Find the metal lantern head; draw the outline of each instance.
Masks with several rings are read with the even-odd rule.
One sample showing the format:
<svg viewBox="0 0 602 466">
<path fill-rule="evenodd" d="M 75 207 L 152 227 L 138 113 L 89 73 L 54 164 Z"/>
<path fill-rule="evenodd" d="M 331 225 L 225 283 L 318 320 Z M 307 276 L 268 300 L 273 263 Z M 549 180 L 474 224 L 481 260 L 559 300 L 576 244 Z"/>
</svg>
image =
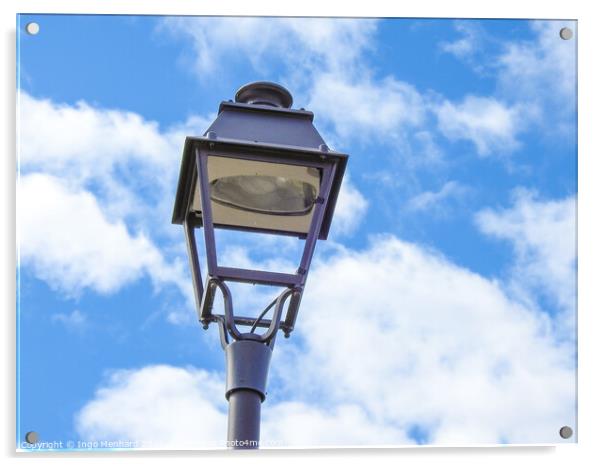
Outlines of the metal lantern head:
<svg viewBox="0 0 602 466">
<path fill-rule="evenodd" d="M 258 82 L 244 86 L 237 92 L 235 101 L 221 102 L 217 118 L 201 137 L 186 137 L 172 221 L 185 227 L 200 318 L 205 326 L 217 318 L 211 311 L 215 287 L 225 290 L 224 281 L 257 283 L 287 287 L 291 299 L 285 322 L 278 326 L 288 335 L 292 328 L 317 239 L 327 238 L 348 155 L 329 150 L 313 124 L 313 112 L 291 109 L 292 97 L 286 89 L 274 83 Z M 214 228 L 220 228 L 295 236 L 307 240 L 297 274 L 275 273 L 264 271 L 219 267 L 215 248 Z M 207 290 L 203 290 L 194 240 L 194 228 L 204 228 L 209 276 Z M 252 320 L 232 316 L 232 323 L 248 325 Z M 259 322 L 257 326 L 268 326 L 267 322 Z"/>
<path fill-rule="evenodd" d="M 199 226 L 203 223 L 202 196 L 195 158 L 197 150 L 207 155 L 207 175 L 214 227 L 249 230 L 306 237 L 309 230 L 314 206 L 319 196 L 319 188 L 326 167 L 332 166 L 334 178 L 318 234 L 320 238 L 326 240 L 346 163 L 346 155 L 329 150 L 312 123 L 313 112 L 291 109 L 292 97 L 286 89 L 276 84 L 261 82 L 242 87 L 236 94 L 236 102 L 222 102 L 216 119 L 202 137 L 190 137 L 186 139 L 173 217 L 173 223 L 182 224 L 187 215 L 193 214 Z"/>
</svg>

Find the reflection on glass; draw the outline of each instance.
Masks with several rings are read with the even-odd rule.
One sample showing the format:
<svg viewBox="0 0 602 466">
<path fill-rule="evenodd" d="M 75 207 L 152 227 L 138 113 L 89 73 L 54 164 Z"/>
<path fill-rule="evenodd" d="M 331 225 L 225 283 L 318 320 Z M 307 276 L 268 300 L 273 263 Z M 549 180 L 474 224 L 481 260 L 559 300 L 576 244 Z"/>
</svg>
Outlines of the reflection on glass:
<svg viewBox="0 0 602 466">
<path fill-rule="evenodd" d="M 310 184 L 299 180 L 282 177 L 262 175 L 242 175 L 218 178 L 211 183 L 211 199 L 216 202 L 239 209 L 274 215 L 305 215 L 310 211 L 316 198 L 316 189 Z"/>
</svg>

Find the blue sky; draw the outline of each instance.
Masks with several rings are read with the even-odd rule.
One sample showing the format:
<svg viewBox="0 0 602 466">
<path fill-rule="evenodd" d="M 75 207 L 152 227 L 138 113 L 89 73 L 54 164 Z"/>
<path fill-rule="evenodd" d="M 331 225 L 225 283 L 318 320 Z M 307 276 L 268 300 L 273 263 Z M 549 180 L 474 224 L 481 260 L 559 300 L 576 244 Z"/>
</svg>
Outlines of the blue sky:
<svg viewBox="0 0 602 466">
<path fill-rule="evenodd" d="M 218 448 L 224 435 L 223 359 L 215 328 L 203 333 L 196 322 L 182 231 L 169 223 L 184 136 L 202 134 L 214 117 L 220 101 L 233 98 L 236 89 L 249 81 L 270 80 L 285 85 L 294 96 L 293 107 L 315 111 L 315 125 L 331 146 L 351 156 L 330 239 L 319 246 L 293 338 L 277 341 L 261 438 L 277 446 L 514 443 L 556 443 L 561 425 L 575 426 L 575 221 L 577 178 L 575 40 L 561 41 L 558 29 L 577 24 L 567 21 L 390 19 L 386 20 L 27 15 L 18 17 L 19 148 L 18 221 L 19 259 L 18 305 L 19 371 L 18 441 L 32 429 L 45 441 L 132 440 L 156 448 Z M 230 264 L 290 269 L 300 248 L 295 239 L 251 238 L 224 232 L 218 236 L 221 257 Z M 266 292 L 236 287 L 235 304 L 259 310 L 268 302 Z M 25 35 L 22 27 L 33 19 L 41 24 L 38 36 Z"/>
</svg>

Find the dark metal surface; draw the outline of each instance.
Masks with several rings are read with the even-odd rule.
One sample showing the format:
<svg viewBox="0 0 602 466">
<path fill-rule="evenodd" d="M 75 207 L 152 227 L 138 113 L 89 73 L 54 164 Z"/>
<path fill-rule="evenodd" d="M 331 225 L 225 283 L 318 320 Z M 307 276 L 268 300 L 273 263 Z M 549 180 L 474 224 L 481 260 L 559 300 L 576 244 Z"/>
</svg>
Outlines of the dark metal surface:
<svg viewBox="0 0 602 466">
<path fill-rule="evenodd" d="M 255 319 L 234 316 L 231 293 L 226 283 L 219 279 L 213 277 L 208 280 L 201 311 L 201 321 L 205 323 L 216 322 L 220 325 L 220 331 L 224 330 L 225 334 L 222 340 L 229 344 L 228 334 L 236 341 L 247 339 L 252 339 L 270 345 L 278 330 L 283 328 L 281 318 L 285 302 L 291 296 L 297 297 L 300 293 L 298 289 L 290 288 L 285 289 L 275 300 L 274 304 L 275 308 L 271 319 Z M 222 315 L 212 313 L 213 304 L 216 288 L 219 288 L 223 296 L 224 308 L 224 314 Z M 252 331 L 248 333 L 241 332 L 237 325 L 251 326 L 253 328 L 259 327 L 268 328 L 263 334 L 256 334 Z M 290 304 L 287 312 L 290 313 Z"/>
<path fill-rule="evenodd" d="M 301 283 L 301 278 L 296 274 L 290 274 L 271 272 L 262 271 L 250 269 L 242 269 L 226 267 L 217 267 L 214 275 L 224 280 L 239 282 L 280 286 L 295 286 Z"/>
<path fill-rule="evenodd" d="M 252 390 L 237 390 L 231 394 L 229 399 L 228 428 L 227 439 L 228 437 L 228 447 L 232 449 L 255 449 L 259 448 L 260 432 L 261 404 L 261 398 L 257 392 Z"/>
<path fill-rule="evenodd" d="M 276 107 L 289 108 L 292 106 L 293 98 L 289 91 L 285 88 L 275 83 L 262 81 L 264 82 L 252 82 L 241 87 L 236 93 L 235 98 L 236 102 L 249 104 L 262 105 L 266 105 Z"/>
<path fill-rule="evenodd" d="M 319 230 L 322 223 L 325 211 L 325 206 L 324 199 L 328 199 L 331 191 L 335 172 L 332 166 L 328 166 L 324 168 L 323 180 L 321 180 L 318 200 L 322 198 L 322 202 L 316 202 L 313 215 L 310 226 L 299 268 L 298 273 L 301 277 L 303 286 L 305 284 L 311 261 L 319 235 Z"/>
<path fill-rule="evenodd" d="M 228 399 L 233 391 L 241 389 L 254 390 L 260 394 L 262 402 L 265 398 L 268 372 L 272 350 L 264 343 L 249 338 L 252 334 L 248 334 L 243 336 L 242 340 L 232 342 L 225 349 L 227 375 L 226 386 L 226 398 Z"/>
<path fill-rule="evenodd" d="M 201 306 L 199 311 L 201 324 L 203 325 L 204 329 L 207 329 L 209 324 L 214 321 L 212 311 L 215 293 L 216 285 L 211 281 L 211 277 L 207 277 L 205 290 L 202 297 Z"/>
<path fill-rule="evenodd" d="M 271 347 L 260 341 L 256 334 L 247 333 L 240 335 L 242 339 L 228 344 L 225 349 L 227 375 L 225 396 L 229 403 L 228 432 L 228 443 L 231 448 L 258 448 L 259 444 L 261 403 L 265 400 L 268 372 L 272 351 Z"/>
<path fill-rule="evenodd" d="M 190 216 L 187 216 L 185 221 L 184 228 L 190 267 L 192 276 L 194 297 L 197 308 L 197 313 L 201 308 L 202 298 L 204 290 L 200 269 L 196 240 L 194 230 L 194 225 L 192 224 Z"/>
<path fill-rule="evenodd" d="M 298 110 L 238 103 L 222 102 L 218 116 L 207 130 L 216 134 L 219 139 L 228 139 L 243 142 L 254 142 L 262 144 L 271 144 L 311 149 L 318 149 L 320 145 L 326 143 L 313 125 L 313 113 Z"/>
<path fill-rule="evenodd" d="M 211 200 L 209 190 L 209 185 L 207 169 L 207 157 L 201 157 L 200 152 L 197 151 L 197 170 L 200 184 L 201 196 L 201 203 L 203 211 L 204 221 L 204 232 L 208 270 L 209 275 L 214 276 L 217 270 L 217 262 L 215 240 L 212 217 Z"/>
</svg>

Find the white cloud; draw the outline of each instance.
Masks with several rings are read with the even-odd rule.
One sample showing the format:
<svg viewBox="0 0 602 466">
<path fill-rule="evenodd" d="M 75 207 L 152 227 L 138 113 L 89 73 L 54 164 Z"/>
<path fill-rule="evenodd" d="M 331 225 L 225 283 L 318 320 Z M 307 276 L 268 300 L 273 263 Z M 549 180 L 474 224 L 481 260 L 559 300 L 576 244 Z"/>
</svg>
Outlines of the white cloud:
<svg viewBox="0 0 602 466">
<path fill-rule="evenodd" d="M 356 230 L 363 219 L 368 208 L 369 202 L 362 194 L 352 183 L 348 174 L 344 177 L 344 180 L 340 190 L 332 223 L 331 229 L 334 234 L 348 235 L 352 233 Z"/>
<path fill-rule="evenodd" d="M 345 139 L 355 138 L 365 141 L 369 140 L 378 144 L 392 143 L 402 135 L 407 128 L 417 127 L 423 123 L 425 118 L 425 103 L 420 93 L 410 84 L 388 77 L 378 81 L 367 78 L 359 79 L 352 81 L 341 75 L 329 73 L 316 75 L 310 91 L 311 98 L 308 105 L 319 117 L 329 120 L 334 126 L 338 137 Z"/>
<path fill-rule="evenodd" d="M 422 157 L 420 145 L 424 138 L 415 140 L 410 136 L 414 132 L 429 134 L 426 130 L 432 111 L 438 119 L 438 127 L 442 134 L 452 140 L 466 139 L 473 142 L 481 156 L 493 153 L 510 153 L 520 147 L 519 134 L 533 124 L 543 124 L 541 115 L 550 116 L 543 101 L 549 98 L 566 106 L 566 96 L 574 96 L 575 78 L 574 41 L 561 41 L 557 32 L 562 25 L 576 26 L 571 23 L 555 21 L 535 21 L 531 23 L 536 35 L 534 40 L 502 40 L 484 32 L 477 21 L 457 21 L 454 26 L 460 34 L 459 40 L 440 43 L 441 49 L 469 62 L 480 73 L 492 74 L 500 86 L 494 97 L 480 97 L 468 95 L 459 104 L 444 100 L 440 105 L 432 100 L 434 96 L 420 92 L 410 84 L 391 76 L 380 78 L 371 75 L 367 54 L 376 49 L 375 41 L 378 22 L 363 19 L 301 18 L 167 18 L 159 29 L 190 41 L 197 72 L 202 79 L 215 75 L 221 64 L 239 60 L 248 61 L 263 78 L 281 81 L 291 89 L 297 98 L 316 113 L 318 123 L 324 122 L 330 144 L 334 147 L 347 147 L 353 142 L 376 143 L 392 146 L 412 165 L 418 160 L 428 163 L 440 163 L 440 157 Z M 474 57 L 482 51 L 482 43 L 493 45 L 495 57 Z M 434 140 L 429 137 L 429 154 L 441 154 Z M 280 76 L 272 76 L 276 64 L 285 66 Z M 555 120 L 565 129 L 570 128 L 561 116 Z M 560 89 L 561 93 L 547 93 L 544 89 Z"/>
<path fill-rule="evenodd" d="M 18 237 L 23 265 L 32 267 L 37 276 L 68 295 L 75 295 L 87 288 L 102 293 L 111 293 L 144 276 L 150 277 L 155 286 L 175 285 L 191 305 L 192 293 L 185 265 L 182 235 L 170 222 L 174 188 L 180 164 L 181 148 L 186 135 L 201 133 L 211 119 L 192 115 L 187 121 L 164 130 L 155 122 L 146 120 L 136 113 L 95 107 L 83 101 L 70 105 L 32 97 L 27 93 L 19 92 L 19 195 L 17 209 L 20 223 Z"/>
<path fill-rule="evenodd" d="M 258 73 L 268 79 L 281 81 L 291 89 L 296 99 L 307 104 L 300 104 L 315 112 L 317 119 L 334 127 L 334 134 L 328 140 L 330 147 L 347 146 L 351 139 L 374 143 L 374 138 L 380 138 L 376 143 L 400 145 L 408 140 L 407 130 L 423 123 L 426 112 L 422 96 L 412 85 L 391 76 L 375 80 L 366 67 L 365 54 L 376 47 L 374 40 L 378 21 L 365 19 L 323 18 L 169 18 L 162 23 L 162 29 L 192 41 L 197 74 L 204 80 L 219 69 L 221 62 L 229 63 L 239 60 L 248 60 Z M 284 65 L 283 76 L 273 77 L 274 64 Z"/>
<path fill-rule="evenodd" d="M 448 181 L 437 191 L 425 191 L 415 196 L 408 201 L 408 209 L 415 211 L 423 211 L 428 209 L 432 213 L 440 209 L 442 203 L 451 198 L 459 198 L 465 195 L 469 188 L 455 181 Z"/>
<path fill-rule="evenodd" d="M 58 322 L 65 326 L 67 329 L 74 330 L 82 330 L 87 324 L 87 320 L 86 316 L 82 312 L 77 309 L 68 314 L 66 313 L 57 313 L 52 315 L 51 320 L 55 322 Z"/>
<path fill-rule="evenodd" d="M 183 141 L 186 134 L 198 134 L 208 126 L 209 120 L 192 115 L 186 123 L 161 131 L 156 122 L 146 120 L 138 114 L 119 110 L 94 107 L 83 101 L 70 105 L 32 97 L 24 92 L 19 92 L 19 166 L 22 173 L 41 172 L 59 177 L 71 186 L 86 189 L 93 187 L 105 213 L 116 219 L 128 218 L 140 223 L 145 223 L 161 214 L 161 220 L 169 218 L 180 160 Z M 154 226 L 154 230 L 162 231 L 161 225 L 170 223 L 166 221 Z"/>
<path fill-rule="evenodd" d="M 273 366 L 286 386 L 286 395 L 302 400 L 321 400 L 325 404 L 338 402 L 361 404 L 371 419 L 407 431 L 417 424 L 425 429 L 433 443 L 557 442 L 559 426 L 575 422 L 574 362 L 568 347 L 557 341 L 548 317 L 509 298 L 497 283 L 454 265 L 443 258 L 414 245 L 387 237 L 379 238 L 371 248 L 362 252 L 349 251 L 316 266 L 312 272 L 293 341 L 301 337 L 301 346 L 279 345 Z"/>
<path fill-rule="evenodd" d="M 468 21 L 456 22 L 456 28 L 460 35 L 456 41 L 441 44 L 442 50 L 449 52 L 468 64 L 476 73 L 495 82 L 496 88 L 492 96 L 509 108 L 518 107 L 521 112 L 528 111 L 519 117 L 524 125 L 536 130 L 544 137 L 561 139 L 574 138 L 576 121 L 577 54 L 576 39 L 562 40 L 559 34 L 560 29 L 567 26 L 577 33 L 577 23 L 573 21 L 557 20 L 534 20 L 526 23 L 531 31 L 531 37 L 518 37 L 513 33 L 497 36 L 482 28 L 480 21 Z"/>
<path fill-rule="evenodd" d="M 575 425 L 575 366 L 567 344 L 557 341 L 548 317 L 508 297 L 497 283 L 456 266 L 435 253 L 391 237 L 379 237 L 365 252 L 339 250 L 327 263 L 318 261 L 311 274 L 294 337 L 277 343 L 272 364 L 268 399 L 263 406 L 262 440 L 272 445 L 376 445 L 412 443 L 411 433 L 417 428 L 424 432 L 428 443 L 448 444 L 557 442 L 560 425 Z M 153 367 L 127 373 L 97 392 L 78 417 L 78 431 L 87 438 L 134 438 L 152 441 L 194 442 L 198 448 L 225 438 L 225 431 L 223 385 L 202 370 Z"/>
<path fill-rule="evenodd" d="M 445 41 L 439 44 L 440 48 L 445 52 L 450 53 L 455 56 L 462 59 L 469 59 L 479 47 L 479 41 L 482 40 L 482 35 L 480 29 L 477 28 L 477 24 L 473 21 L 456 21 L 454 24 L 454 28 L 460 35 L 460 37 L 454 41 Z"/>
<path fill-rule="evenodd" d="M 477 73 L 484 73 L 494 78 L 498 84 L 498 94 L 509 100 L 536 102 L 541 105 L 553 103 L 565 106 L 576 98 L 576 40 L 561 40 L 559 33 L 562 27 L 569 27 L 576 33 L 577 25 L 575 21 L 555 20 L 533 20 L 528 23 L 533 36 L 527 39 L 518 39 L 510 33 L 497 38 L 484 30 L 478 20 L 455 21 L 455 28 L 460 37 L 454 41 L 440 43 L 441 49 L 468 63 Z M 484 46 L 490 46 L 486 56 Z"/>
<path fill-rule="evenodd" d="M 116 110 L 96 108 L 81 100 L 74 105 L 55 103 L 47 99 L 37 99 L 22 91 L 19 95 L 20 127 L 20 163 L 25 168 L 32 166 L 54 172 L 58 170 L 70 170 L 83 178 L 97 176 L 97 172 L 105 172 L 110 166 L 127 163 L 132 158 L 143 160 L 151 166 L 159 165 L 164 166 L 177 157 L 170 157 L 171 147 L 164 137 L 160 134 L 157 123 L 146 121 L 138 114 Z"/>
<path fill-rule="evenodd" d="M 114 371 L 104 385 L 76 416 L 76 429 L 83 439 L 137 442 L 138 446 L 157 449 L 192 449 L 225 448 L 227 417 L 227 402 L 224 395 L 225 384 L 221 376 L 200 369 L 158 365 L 135 370 Z M 271 403 L 267 402 L 263 405 L 262 422 L 262 439 L 265 447 L 286 447 L 295 446 L 379 444 L 407 443 L 408 439 L 400 432 L 388 426 L 374 425 L 358 405 L 337 405 L 331 410 L 296 402 Z"/>
<path fill-rule="evenodd" d="M 262 425 L 262 438 L 271 439 L 277 444 L 285 446 L 308 447 L 379 445 L 398 445 L 415 443 L 405 435 L 404 431 L 371 418 L 360 404 L 348 403 L 339 403 L 330 408 L 296 401 L 266 404 L 264 417 Z"/>
<path fill-rule="evenodd" d="M 437 166 L 441 166 L 444 161 L 444 153 L 443 151 L 436 142 L 436 138 L 432 132 L 425 130 L 414 132 L 412 134 L 417 144 L 415 151 L 415 156 L 412 162 L 415 166 L 429 165 L 434 167 Z"/>
<path fill-rule="evenodd" d="M 146 448 L 214 448 L 223 445 L 227 423 L 226 416 L 220 406 L 225 408 L 224 387 L 223 381 L 217 376 L 202 370 L 160 365 L 147 367 L 133 371 L 124 370 L 112 372 L 105 386 L 96 391 L 95 398 L 80 411 L 75 419 L 77 431 L 83 439 L 92 440 L 126 441 L 137 442 Z"/>
<path fill-rule="evenodd" d="M 56 177 L 39 173 L 21 176 L 18 182 L 18 206 L 17 217 L 21 264 L 32 267 L 36 276 L 70 295 L 76 294 L 86 287 L 101 293 L 111 293 L 147 273 L 157 284 L 174 283 L 183 288 L 183 272 L 181 263 L 167 264 L 159 251 L 143 233 L 132 235 L 122 221 L 108 220 L 103 213 L 96 198 L 89 192 L 71 189 Z"/>
<path fill-rule="evenodd" d="M 495 97 L 509 104 L 516 103 L 538 110 L 530 117 L 535 117 L 531 123 L 539 124 L 539 128 L 544 134 L 565 136 L 574 134 L 575 121 L 577 56 L 575 39 L 562 41 L 559 34 L 561 28 L 568 27 L 576 32 L 577 26 L 575 21 L 553 20 L 533 20 L 528 23 L 534 37 L 519 39 L 513 36 L 495 37 L 481 28 L 479 22 L 471 21 L 456 22 L 456 28 L 461 36 L 455 41 L 441 44 L 442 49 L 465 61 L 478 73 L 494 79 L 497 84 Z"/>
<path fill-rule="evenodd" d="M 531 26 L 536 36 L 534 40 L 526 41 L 510 41 L 504 45 L 504 50 L 497 60 L 496 65 L 499 70 L 499 82 L 506 95 L 525 100 L 547 101 L 565 107 L 575 106 L 576 90 L 576 44 L 575 39 L 566 41 L 560 38 L 559 32 L 562 27 L 570 27 L 576 32 L 576 23 L 572 21 L 538 21 L 531 22 Z"/>
<path fill-rule="evenodd" d="M 542 291 L 551 298 L 564 313 L 560 321 L 566 336 L 572 337 L 575 328 L 576 271 L 576 198 L 572 196 L 558 200 L 539 200 L 534 193 L 518 189 L 514 194 L 514 202 L 510 208 L 495 210 L 489 209 L 479 212 L 476 218 L 479 228 L 485 233 L 511 242 L 516 252 L 516 263 L 513 270 L 513 285 L 517 290 Z"/>
<path fill-rule="evenodd" d="M 270 59 L 285 65 L 287 74 L 284 79 L 302 95 L 309 93 L 308 100 L 313 111 L 320 104 L 320 110 L 329 116 L 332 110 L 348 119 L 357 118 L 357 124 L 371 127 L 380 126 L 379 131 L 385 132 L 400 121 L 416 122 L 421 119 L 422 111 L 403 112 L 407 105 L 412 105 L 411 109 L 416 111 L 420 97 L 411 85 L 389 77 L 377 82 L 372 80 L 366 72 L 363 59 L 364 53 L 376 47 L 373 41 L 376 31 L 377 21 L 364 19 L 322 18 L 167 18 L 160 29 L 192 40 L 198 72 L 205 80 L 207 73 L 213 73 L 220 63 L 242 58 L 250 61 L 257 71 L 265 73 L 273 68 L 265 65 Z"/>
<path fill-rule="evenodd" d="M 525 105 L 509 106 L 495 98 L 467 95 L 461 103 L 457 104 L 445 101 L 434 109 L 437 116 L 439 130 L 448 138 L 452 140 L 468 140 L 475 144 L 478 154 L 484 157 L 493 153 L 509 153 L 517 149 L 520 145 L 516 135 L 524 129 L 526 122 L 536 115 L 536 109 Z"/>
<path fill-rule="evenodd" d="M 301 18 L 269 18 L 249 17 L 193 18 L 171 17 L 164 20 L 159 29 L 189 41 L 194 49 L 194 62 L 197 73 L 206 78 L 220 70 L 226 54 L 229 60 L 248 60 L 259 73 L 266 74 L 266 61 L 275 60 L 289 67 L 289 71 L 319 67 L 323 69 L 335 69 L 342 70 L 355 62 L 363 51 L 371 46 L 370 41 L 376 29 L 376 21 L 363 19 Z"/>
</svg>

